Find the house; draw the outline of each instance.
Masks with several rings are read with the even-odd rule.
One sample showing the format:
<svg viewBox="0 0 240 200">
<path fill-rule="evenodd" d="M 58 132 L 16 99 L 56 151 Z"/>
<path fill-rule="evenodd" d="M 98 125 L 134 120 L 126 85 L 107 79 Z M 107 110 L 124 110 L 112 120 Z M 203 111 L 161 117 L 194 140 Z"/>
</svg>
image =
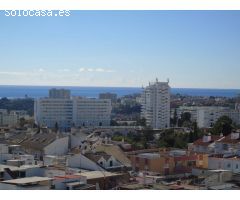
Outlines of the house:
<svg viewBox="0 0 240 200">
<path fill-rule="evenodd" d="M 214 170 L 211 169 L 199 170 L 194 169 L 192 174 L 196 176 L 199 177 L 194 180 L 194 184 L 203 187 L 203 189 L 216 189 L 214 190 L 221 189 L 228 189 L 229 185 L 234 186 L 234 184 L 230 184 L 230 181 L 232 181 L 233 175 L 231 171 L 227 170 L 220 169 Z"/>
<path fill-rule="evenodd" d="M 58 133 L 53 132 L 48 129 L 43 129 L 39 132 L 37 132 L 33 134 L 28 134 L 22 133 L 8 139 L 7 141 L 9 144 L 20 145 L 26 153 L 30 154 L 35 156 L 36 159 L 41 160 L 42 160 L 43 156 L 46 155 L 64 155 L 68 152 L 69 146 L 69 137 L 65 135 Z"/>
<path fill-rule="evenodd" d="M 67 167 L 72 168 L 78 168 L 87 170 L 100 171 L 105 171 L 102 166 L 98 165 L 95 161 L 90 159 L 84 155 L 80 153 L 76 154 L 71 154 L 67 156 Z"/>
<path fill-rule="evenodd" d="M 91 153 L 93 152 L 90 152 L 82 154 L 81 153 L 70 155 L 67 158 L 67 166 L 71 168 L 79 168 L 87 170 L 104 171 L 106 170 L 111 171 L 121 170 L 124 166 L 114 157 L 103 152 Z"/>
<path fill-rule="evenodd" d="M 50 189 L 52 178 L 44 177 L 40 177 L 35 176 L 31 177 L 28 177 L 15 179 L 3 181 L 0 182 L 0 189 L 3 190 L 45 190 Z"/>
<path fill-rule="evenodd" d="M 76 175 L 80 175 L 86 177 L 87 181 L 87 185 L 88 184 L 96 185 L 96 189 L 112 189 L 120 185 L 120 184 L 124 184 L 129 182 L 129 175 L 126 173 L 116 173 L 104 171 L 86 171 L 84 172 L 74 174 Z"/>
<path fill-rule="evenodd" d="M 240 155 L 240 133 L 236 132 L 235 132 L 223 137 L 216 142 L 215 153 L 218 154 L 233 155 L 237 154 Z"/>
<path fill-rule="evenodd" d="M 29 177 L 36 176 L 43 176 L 44 174 L 44 167 L 42 167 L 38 165 L 23 165 L 19 166 L 7 165 L 0 165 L 0 179 L 5 180 L 9 180 L 19 178 Z"/>
<path fill-rule="evenodd" d="M 226 170 L 230 171 L 234 173 L 240 173 L 240 157 L 238 156 L 234 156 L 224 157 L 224 155 L 220 154 L 219 155 L 215 155 L 209 156 L 208 161 L 208 168 L 211 169 L 215 170 L 220 169 Z"/>
<path fill-rule="evenodd" d="M 132 152 L 129 153 L 129 157 L 132 163 L 132 166 L 135 171 L 144 171 L 153 172 L 157 174 L 165 175 L 191 173 L 192 167 L 196 166 L 197 156 L 197 154 L 185 151 L 186 150 L 172 149 L 146 149 L 148 150 L 143 150 Z"/>
<path fill-rule="evenodd" d="M 113 171 L 120 170 L 124 167 L 115 157 L 104 152 L 97 152 L 95 153 L 88 153 L 84 154 L 84 156 L 91 160 L 100 166 L 104 169 L 109 171 Z"/>
<path fill-rule="evenodd" d="M 124 165 L 125 168 L 130 170 L 132 168 L 130 159 L 127 156 L 118 145 L 108 144 L 104 144 L 96 146 L 96 152 L 104 152 L 108 154 L 108 155 L 112 155 L 114 157 L 123 165 Z"/>
<path fill-rule="evenodd" d="M 192 147 L 194 152 L 201 153 L 214 153 L 215 151 L 215 146 L 216 142 L 220 140 L 220 139 L 224 137 L 208 134 L 206 135 L 205 135 L 201 138 L 197 140 L 193 143 L 193 147 Z"/>
<path fill-rule="evenodd" d="M 62 190 L 95 190 L 96 188 L 96 186 L 91 184 L 87 184 L 87 180 L 85 176 L 77 175 L 65 175 L 63 176 L 54 176 L 52 183 L 51 189 Z"/>
<path fill-rule="evenodd" d="M 9 145 L 5 144 L 0 144 L 0 164 L 2 164 L 6 163 L 7 160 L 12 159 L 14 155 L 9 152 Z"/>
</svg>

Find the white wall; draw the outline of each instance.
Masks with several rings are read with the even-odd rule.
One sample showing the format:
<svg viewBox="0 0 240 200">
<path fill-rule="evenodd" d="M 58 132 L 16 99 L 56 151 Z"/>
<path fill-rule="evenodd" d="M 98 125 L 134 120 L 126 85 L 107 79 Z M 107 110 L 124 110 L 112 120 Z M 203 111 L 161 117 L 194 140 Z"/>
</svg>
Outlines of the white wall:
<svg viewBox="0 0 240 200">
<path fill-rule="evenodd" d="M 44 153 L 48 155 L 65 155 L 68 151 L 68 143 L 69 139 L 68 137 L 64 137 L 62 138 L 56 139 L 56 140 L 44 148 Z"/>
<path fill-rule="evenodd" d="M 100 166 L 100 162 L 104 163 L 103 164 L 103 166 L 105 169 L 113 167 L 120 167 L 121 165 L 121 163 L 116 160 L 112 155 L 108 160 L 106 160 L 102 157 L 98 162 Z M 112 162 L 112 167 L 110 164 L 111 160 Z"/>
<path fill-rule="evenodd" d="M 40 168 L 36 167 L 38 168 L 29 168 L 25 170 L 26 174 L 26 177 L 40 176 L 44 176 L 44 169 L 39 167 Z"/>
<path fill-rule="evenodd" d="M 35 185 L 31 187 L 32 186 L 25 187 L 17 186 L 12 184 L 8 184 L 2 183 L 0 181 L 0 190 L 48 190 L 49 188 L 48 184 L 47 186 L 43 185 Z"/>
<path fill-rule="evenodd" d="M 79 147 L 81 145 L 82 147 L 82 141 L 86 140 L 86 136 L 83 134 L 79 134 L 75 135 L 71 135 L 70 137 L 71 141 L 71 148 Z"/>
<path fill-rule="evenodd" d="M 219 158 L 209 157 L 208 162 L 208 168 L 211 169 L 220 169 L 229 170 L 233 172 L 234 173 L 240 173 L 240 159 L 235 159 Z"/>
<path fill-rule="evenodd" d="M 104 169 L 103 169 L 94 162 L 89 159 L 83 155 L 81 154 L 74 154 L 76 155 L 72 155 L 67 158 L 67 163 L 68 167 L 75 168 L 79 168 L 91 170 L 100 171 L 104 171 Z"/>
<path fill-rule="evenodd" d="M 14 159 L 13 158 L 13 154 L 0 154 L 0 163 L 2 163 L 2 164 L 6 162 L 8 160 Z"/>
</svg>

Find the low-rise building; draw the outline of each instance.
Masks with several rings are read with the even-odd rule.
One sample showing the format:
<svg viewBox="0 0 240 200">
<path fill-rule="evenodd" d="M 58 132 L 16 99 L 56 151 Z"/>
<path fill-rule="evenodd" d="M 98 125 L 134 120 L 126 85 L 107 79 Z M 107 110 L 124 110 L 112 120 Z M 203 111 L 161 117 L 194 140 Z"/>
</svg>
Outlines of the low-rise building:
<svg viewBox="0 0 240 200">
<path fill-rule="evenodd" d="M 43 156 L 46 155 L 64 155 L 68 152 L 69 148 L 69 136 L 67 135 L 62 134 L 54 132 L 48 129 L 41 129 L 41 131 L 31 134 L 22 133 L 14 136 L 8 139 L 7 142 L 14 145 L 16 144 L 21 145 L 22 149 L 27 153 L 32 155 L 36 158 L 34 159 L 42 160 Z"/>
<path fill-rule="evenodd" d="M 240 133 L 236 132 L 234 132 L 230 134 L 221 138 L 221 139 L 216 142 L 216 144 L 215 153 L 219 154 L 232 155 L 240 155 Z"/>
<path fill-rule="evenodd" d="M 135 171 L 143 171 L 154 172 L 162 175 L 179 174 L 190 173 L 192 169 L 192 167 L 196 166 L 197 154 L 191 153 L 184 150 L 170 150 L 160 149 L 157 149 L 153 150 L 143 150 L 135 152 L 131 152 L 129 153 L 129 157 L 132 163 L 132 166 Z"/>
<path fill-rule="evenodd" d="M 0 182 L 0 190 L 45 190 L 50 189 L 51 185 L 52 178 L 45 177 L 41 177 L 33 176 L 34 177 L 30 177 L 14 179 L 3 181 Z"/>
<path fill-rule="evenodd" d="M 234 173 L 240 173 L 240 157 L 238 156 L 225 157 L 222 155 L 212 155 L 214 156 L 209 156 L 208 161 L 208 168 L 211 169 L 218 170 L 216 169 L 221 169 L 230 171 Z"/>
<path fill-rule="evenodd" d="M 201 138 L 193 142 L 193 151 L 199 153 L 214 153 L 215 151 L 216 142 L 222 140 L 220 139 L 224 137 L 208 134 L 206 135 L 205 135 Z"/>
</svg>

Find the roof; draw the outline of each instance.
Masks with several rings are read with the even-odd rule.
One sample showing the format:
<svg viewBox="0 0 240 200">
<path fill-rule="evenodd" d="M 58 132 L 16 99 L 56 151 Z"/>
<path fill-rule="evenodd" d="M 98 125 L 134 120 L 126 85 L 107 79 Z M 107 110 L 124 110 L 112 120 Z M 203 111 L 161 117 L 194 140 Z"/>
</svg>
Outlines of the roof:
<svg viewBox="0 0 240 200">
<path fill-rule="evenodd" d="M 231 134 L 228 135 L 224 137 L 219 141 L 217 142 L 232 144 L 236 144 L 240 142 L 240 138 L 236 139 L 231 139 Z"/>
<path fill-rule="evenodd" d="M 96 151 L 103 151 L 110 155 L 112 155 L 114 157 L 125 166 L 127 167 L 131 167 L 131 162 L 126 155 L 120 148 L 119 146 L 115 145 L 100 145 L 96 147 Z"/>
<path fill-rule="evenodd" d="M 104 152 L 99 152 L 95 153 L 88 153 L 84 154 L 84 156 L 91 160 L 95 162 L 98 162 L 102 157 L 107 161 L 110 157 L 111 159 L 111 155 L 109 155 Z"/>
<path fill-rule="evenodd" d="M 63 135 L 53 132 L 41 132 L 39 133 L 34 133 L 33 135 L 24 133 L 18 134 L 11 137 L 7 140 L 9 144 L 20 145 L 28 149 L 33 149 L 41 151 L 43 149 L 54 141 L 55 141 L 58 136 L 62 137 Z"/>
<path fill-rule="evenodd" d="M 52 178 L 44 177 L 25 177 L 27 178 L 12 179 L 13 180 L 2 181 L 1 183 L 11 184 L 18 185 L 23 185 L 36 183 L 44 181 L 48 181 L 53 180 Z"/>
<path fill-rule="evenodd" d="M 86 172 L 77 173 L 74 175 L 79 175 L 84 176 L 88 179 L 86 180 L 94 179 L 110 177 L 114 177 L 122 175 L 122 174 L 113 173 L 105 171 L 90 171 Z"/>
<path fill-rule="evenodd" d="M 207 142 L 203 142 L 203 139 L 201 138 L 193 142 L 195 143 L 192 144 L 202 146 L 207 146 L 213 143 L 214 142 L 215 142 L 223 137 L 220 136 L 212 135 L 211 137 L 211 141 Z"/>
<path fill-rule="evenodd" d="M 82 177 L 83 176 L 77 175 L 66 175 L 64 176 L 54 176 L 54 179 L 60 180 L 61 179 L 78 179 Z"/>
<path fill-rule="evenodd" d="M 8 168 L 12 171 L 23 171 L 27 169 L 37 168 L 41 168 L 40 167 L 39 165 L 23 165 L 19 167 L 15 166 L 8 165 L 4 165 L 0 164 L 0 172 L 3 172 L 4 170 L 4 169 Z"/>
</svg>

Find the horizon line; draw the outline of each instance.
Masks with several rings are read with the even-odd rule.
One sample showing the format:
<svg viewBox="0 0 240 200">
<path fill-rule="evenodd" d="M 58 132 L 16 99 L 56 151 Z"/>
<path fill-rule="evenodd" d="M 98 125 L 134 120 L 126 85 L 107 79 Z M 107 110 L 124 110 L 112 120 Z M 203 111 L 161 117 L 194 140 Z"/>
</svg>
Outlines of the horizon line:
<svg viewBox="0 0 240 200">
<path fill-rule="evenodd" d="M 137 88 L 141 89 L 142 87 L 141 85 L 140 87 L 134 86 L 87 86 L 67 85 L 69 86 L 65 85 L 15 85 L 11 84 L 7 85 L 1 85 L 0 83 L 0 87 L 54 87 L 82 87 L 99 88 Z M 202 88 L 198 87 L 171 87 L 169 88 L 178 89 L 201 89 L 218 90 L 240 90 L 240 88 L 223 88 L 203 87 Z"/>
</svg>

